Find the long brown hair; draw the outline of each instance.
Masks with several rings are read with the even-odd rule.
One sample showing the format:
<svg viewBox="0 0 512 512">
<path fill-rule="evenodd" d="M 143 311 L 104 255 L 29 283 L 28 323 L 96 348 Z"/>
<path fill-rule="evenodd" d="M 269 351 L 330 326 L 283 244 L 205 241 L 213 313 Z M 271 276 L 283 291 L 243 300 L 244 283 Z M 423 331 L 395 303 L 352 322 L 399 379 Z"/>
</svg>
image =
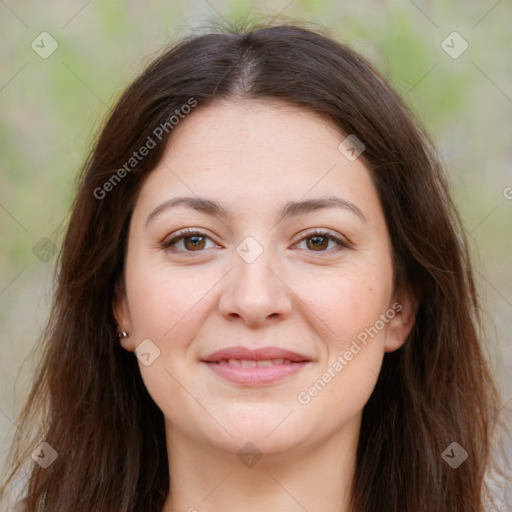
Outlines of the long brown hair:
<svg viewBox="0 0 512 512">
<path fill-rule="evenodd" d="M 58 451 L 58 459 L 46 470 L 34 464 L 27 486 L 28 512 L 35 512 L 44 500 L 45 511 L 147 512 L 160 510 L 170 489 L 163 416 L 145 389 L 135 358 L 119 346 L 112 308 L 116 283 L 121 285 L 129 221 L 141 184 L 162 157 L 171 129 L 165 132 L 143 159 L 119 172 L 149 138 L 192 98 L 200 108 L 217 100 L 235 98 L 280 99 L 316 112 L 337 123 L 342 134 L 354 134 L 365 146 L 364 157 L 381 200 L 393 246 L 396 283 L 408 283 L 420 301 L 414 328 L 403 347 L 385 356 L 376 387 L 363 412 L 352 499 L 354 512 L 481 512 L 484 508 L 484 474 L 489 463 L 498 399 L 493 379 L 483 352 L 479 304 L 463 229 L 450 198 L 447 182 L 430 141 L 396 93 L 370 64 L 345 45 L 320 32 L 294 24 L 236 28 L 185 38 L 157 57 L 123 94 L 109 116 L 84 167 L 59 259 L 58 282 L 52 312 L 42 339 L 44 354 L 27 402 L 16 424 L 25 432 L 37 417 L 40 421 L 39 430 L 29 444 L 21 435 L 15 440 L 11 478 L 42 439 Z M 441 455 L 454 441 L 467 452 L 467 461 L 454 470 Z"/>
</svg>

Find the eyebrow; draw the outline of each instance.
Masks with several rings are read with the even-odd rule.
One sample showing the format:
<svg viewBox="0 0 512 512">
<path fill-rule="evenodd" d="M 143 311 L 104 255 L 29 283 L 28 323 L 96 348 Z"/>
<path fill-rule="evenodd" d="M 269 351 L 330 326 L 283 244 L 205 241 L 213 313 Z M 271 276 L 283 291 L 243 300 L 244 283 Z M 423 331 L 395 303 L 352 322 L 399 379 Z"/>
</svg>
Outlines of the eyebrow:
<svg viewBox="0 0 512 512">
<path fill-rule="evenodd" d="M 359 208 L 353 203 L 335 196 L 328 196 L 318 198 L 299 201 L 292 201 L 285 204 L 278 213 L 277 223 L 288 217 L 293 217 L 307 214 L 316 211 L 329 208 L 340 208 L 352 212 L 365 222 L 368 220 Z M 148 216 L 145 223 L 146 226 L 158 215 L 167 210 L 179 207 L 187 207 L 211 216 L 226 220 L 231 218 L 233 214 L 218 202 L 206 198 L 183 196 L 168 200 L 156 207 Z"/>
</svg>

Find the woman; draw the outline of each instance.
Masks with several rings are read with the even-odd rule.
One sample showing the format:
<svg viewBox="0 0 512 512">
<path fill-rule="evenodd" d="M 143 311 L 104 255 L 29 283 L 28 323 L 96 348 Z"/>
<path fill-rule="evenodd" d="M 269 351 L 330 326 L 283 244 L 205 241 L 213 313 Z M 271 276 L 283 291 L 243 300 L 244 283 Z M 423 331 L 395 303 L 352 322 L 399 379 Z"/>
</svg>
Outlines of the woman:
<svg viewBox="0 0 512 512">
<path fill-rule="evenodd" d="M 57 293 L 45 338 L 46 352 L 19 425 L 28 424 L 35 413 L 44 413 L 40 432 L 31 444 L 14 455 L 13 473 L 31 454 L 36 462 L 31 470 L 26 501 L 27 511 L 300 511 L 364 512 L 483 511 L 486 498 L 484 478 L 489 462 L 498 402 L 493 381 L 481 347 L 478 303 L 465 238 L 429 139 L 385 80 L 361 56 L 327 36 L 298 26 L 273 26 L 190 37 L 169 48 L 134 81 L 115 106 L 85 166 L 61 254 Z"/>
</svg>

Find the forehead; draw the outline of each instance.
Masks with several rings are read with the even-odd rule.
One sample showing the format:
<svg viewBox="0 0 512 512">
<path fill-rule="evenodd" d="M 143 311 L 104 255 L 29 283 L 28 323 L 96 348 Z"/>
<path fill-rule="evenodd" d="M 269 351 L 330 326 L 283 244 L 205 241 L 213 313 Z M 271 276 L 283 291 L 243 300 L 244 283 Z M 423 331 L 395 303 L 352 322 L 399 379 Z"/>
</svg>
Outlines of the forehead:
<svg viewBox="0 0 512 512">
<path fill-rule="evenodd" d="M 145 181 L 139 195 L 138 204 L 144 205 L 144 210 L 174 195 L 194 195 L 211 197 L 233 206 L 233 210 L 257 213 L 281 208 L 284 198 L 296 200 L 335 194 L 353 202 L 366 204 L 365 208 L 372 208 L 371 202 L 379 202 L 371 177 L 361 158 L 350 162 L 338 148 L 345 136 L 332 121 L 311 111 L 279 101 L 246 100 L 233 102 L 224 101 L 194 110 L 173 128 L 165 154 L 158 165 Z"/>
<path fill-rule="evenodd" d="M 329 151 L 335 154 L 342 134 L 332 120 L 304 108 L 277 100 L 240 100 L 217 102 L 207 107 L 199 108 L 192 112 L 173 129 L 168 145 L 171 160 L 179 152 L 181 156 L 209 161 L 215 153 L 215 161 L 231 161 L 235 156 L 243 158 L 244 154 L 253 156 L 257 153 L 259 166 L 272 163 L 277 158 L 288 158 L 295 163 L 299 160 L 306 159 L 305 163 L 313 157 L 311 153 L 312 146 L 317 146 L 314 151 L 324 153 Z M 241 162 L 247 166 L 251 162 Z"/>
</svg>

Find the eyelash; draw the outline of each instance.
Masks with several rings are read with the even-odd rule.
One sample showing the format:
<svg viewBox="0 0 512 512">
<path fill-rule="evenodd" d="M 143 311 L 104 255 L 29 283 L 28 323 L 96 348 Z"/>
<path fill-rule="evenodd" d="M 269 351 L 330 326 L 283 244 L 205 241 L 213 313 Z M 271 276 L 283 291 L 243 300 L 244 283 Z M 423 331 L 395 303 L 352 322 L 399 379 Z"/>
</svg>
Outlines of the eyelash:
<svg viewBox="0 0 512 512">
<path fill-rule="evenodd" d="M 307 251 L 314 253 L 328 253 L 337 252 L 343 249 L 351 249 L 352 245 L 347 241 L 334 236 L 327 231 L 319 229 L 316 229 L 305 234 L 295 245 L 305 240 L 319 236 L 335 242 L 339 245 L 334 249 L 319 251 Z M 179 232 L 171 238 L 165 240 L 161 243 L 161 247 L 169 251 L 191 253 L 199 252 L 204 252 L 205 248 L 197 251 L 177 250 L 171 246 L 182 240 L 194 236 L 199 236 L 211 240 L 209 236 L 202 232 L 190 229 L 186 229 Z"/>
</svg>

